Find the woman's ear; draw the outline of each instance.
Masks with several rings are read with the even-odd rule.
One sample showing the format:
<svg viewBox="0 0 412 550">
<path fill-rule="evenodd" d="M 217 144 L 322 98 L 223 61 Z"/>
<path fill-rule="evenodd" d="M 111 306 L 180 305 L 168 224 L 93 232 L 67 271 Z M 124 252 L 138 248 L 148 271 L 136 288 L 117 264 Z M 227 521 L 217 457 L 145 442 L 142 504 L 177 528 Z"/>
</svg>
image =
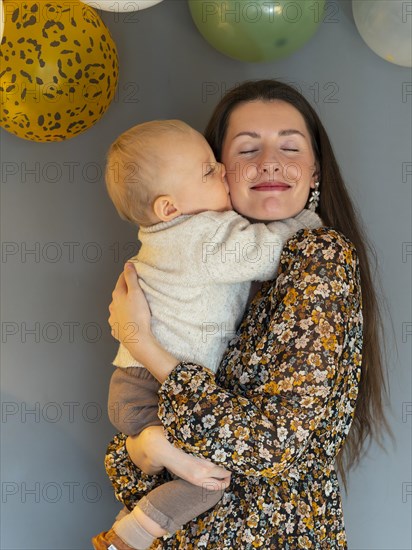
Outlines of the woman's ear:
<svg viewBox="0 0 412 550">
<path fill-rule="evenodd" d="M 156 198 L 153 205 L 153 211 L 159 220 L 166 222 L 166 221 L 170 221 L 180 215 L 182 214 L 175 204 L 173 197 L 169 195 L 164 195 Z"/>
<path fill-rule="evenodd" d="M 316 182 L 320 182 L 320 173 L 318 165 L 316 163 L 315 168 L 312 177 L 310 185 L 310 188 L 314 189 L 315 188 L 315 184 Z"/>
</svg>

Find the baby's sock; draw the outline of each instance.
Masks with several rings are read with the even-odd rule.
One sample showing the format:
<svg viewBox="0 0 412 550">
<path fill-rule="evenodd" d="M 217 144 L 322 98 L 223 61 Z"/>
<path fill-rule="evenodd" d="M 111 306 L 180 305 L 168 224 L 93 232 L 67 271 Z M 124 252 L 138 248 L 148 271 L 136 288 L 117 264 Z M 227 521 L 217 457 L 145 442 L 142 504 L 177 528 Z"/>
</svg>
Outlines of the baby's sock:
<svg viewBox="0 0 412 550">
<path fill-rule="evenodd" d="M 115 521 L 118 521 L 130 513 L 128 509 L 124 506 L 118 514 L 115 519 Z"/>
<path fill-rule="evenodd" d="M 113 529 L 118 536 L 128 545 L 137 550 L 144 550 L 148 549 L 156 537 L 152 536 L 140 523 L 135 517 L 132 512 L 113 524 Z"/>
</svg>

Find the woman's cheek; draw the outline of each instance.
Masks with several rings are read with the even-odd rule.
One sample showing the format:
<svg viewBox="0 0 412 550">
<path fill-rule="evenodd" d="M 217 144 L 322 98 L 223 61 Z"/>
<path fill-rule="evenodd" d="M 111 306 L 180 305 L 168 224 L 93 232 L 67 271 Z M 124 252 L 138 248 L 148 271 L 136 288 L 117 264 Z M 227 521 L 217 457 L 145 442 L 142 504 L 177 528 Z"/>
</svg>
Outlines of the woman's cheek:
<svg viewBox="0 0 412 550">
<path fill-rule="evenodd" d="M 234 193 L 230 192 L 230 198 L 232 206 L 233 209 L 238 213 L 242 215 L 246 215 L 245 214 L 244 210 L 246 206 L 246 210 L 248 206 L 244 204 L 244 200 L 242 204 L 242 202 L 235 191 Z"/>
<path fill-rule="evenodd" d="M 230 188 L 235 185 L 239 187 L 244 187 L 248 188 L 259 180 L 259 173 L 258 164 L 252 159 L 241 157 L 230 159 L 230 162 L 226 163 L 226 176 Z"/>
<path fill-rule="evenodd" d="M 295 183 L 299 181 L 302 175 L 302 171 L 298 163 L 294 162 L 289 162 L 284 165 L 283 170 L 283 175 L 284 177 L 287 181 Z"/>
<path fill-rule="evenodd" d="M 229 189 L 230 195 L 236 196 L 240 196 L 240 191 L 242 187 L 241 171 L 239 166 L 235 166 L 227 170 L 226 175 L 227 182 Z"/>
<path fill-rule="evenodd" d="M 242 181 L 242 184 L 248 187 L 252 186 L 257 183 L 258 183 L 259 175 L 257 164 L 254 162 L 248 161 L 240 164 L 240 177 Z"/>
<path fill-rule="evenodd" d="M 296 212 L 292 215 L 294 216 L 296 215 L 304 209 L 308 201 L 310 188 L 304 189 L 302 187 L 302 192 L 298 194 L 295 199 L 293 206 L 293 210 Z"/>
</svg>

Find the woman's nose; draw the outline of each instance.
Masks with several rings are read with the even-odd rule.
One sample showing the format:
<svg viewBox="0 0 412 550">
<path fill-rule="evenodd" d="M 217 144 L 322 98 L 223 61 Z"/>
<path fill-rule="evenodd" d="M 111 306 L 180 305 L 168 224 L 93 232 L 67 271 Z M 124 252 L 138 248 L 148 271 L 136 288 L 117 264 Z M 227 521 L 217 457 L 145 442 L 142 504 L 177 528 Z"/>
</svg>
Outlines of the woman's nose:
<svg viewBox="0 0 412 550">
<path fill-rule="evenodd" d="M 260 165 L 260 172 L 261 176 L 268 177 L 270 181 L 271 180 L 275 180 L 276 175 L 281 172 L 281 165 L 277 162 L 265 162 Z"/>
<path fill-rule="evenodd" d="M 281 171 L 282 167 L 275 153 L 270 152 L 263 155 L 259 160 L 259 171 L 263 174 L 268 174 L 270 178 L 277 172 Z"/>
</svg>

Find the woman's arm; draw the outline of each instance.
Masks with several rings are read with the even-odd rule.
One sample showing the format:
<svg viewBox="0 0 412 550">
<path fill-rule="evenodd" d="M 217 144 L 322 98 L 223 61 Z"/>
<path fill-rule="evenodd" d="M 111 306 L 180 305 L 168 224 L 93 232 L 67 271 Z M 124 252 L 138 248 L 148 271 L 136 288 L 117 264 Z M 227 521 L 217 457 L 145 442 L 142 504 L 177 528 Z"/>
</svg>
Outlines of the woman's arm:
<svg viewBox="0 0 412 550">
<path fill-rule="evenodd" d="M 288 469 L 304 454 L 312 439 L 325 437 L 322 432 L 327 431 L 327 448 L 322 451 L 333 461 L 349 429 L 356 399 L 360 374 L 362 327 L 360 284 L 356 254 L 352 246 L 334 231 L 322 229 L 293 239 L 286 246 L 277 283 L 261 319 L 250 319 L 242 325 L 236 347 L 226 359 L 232 373 L 243 369 L 249 373 L 249 385 L 260 378 L 263 382 L 241 396 L 221 388 L 207 371 L 197 365 L 181 363 L 174 369 L 160 389 L 159 416 L 170 440 L 179 447 L 201 455 L 237 473 L 253 476 L 273 477 Z M 250 350 L 250 336 L 266 315 L 270 316 L 269 331 L 254 338 L 254 348 Z"/>
<path fill-rule="evenodd" d="M 285 249 L 276 288 L 270 299 L 270 322 L 268 331 L 254 349 L 234 350 L 228 360 L 233 372 L 242 365 L 242 356 L 246 355 L 256 368 L 256 373 L 267 372 L 267 379 L 244 396 L 235 395 L 218 386 L 212 374 L 201 366 L 175 362 L 156 352 L 156 346 L 150 345 L 153 355 L 146 354 L 144 365 L 161 381 L 169 374 L 160 391 L 160 416 L 170 441 L 187 451 L 200 455 L 241 474 L 270 477 L 277 475 L 300 457 L 327 414 L 331 414 L 330 405 L 339 385 L 347 385 L 342 414 L 349 424 L 355 400 L 360 369 L 360 339 L 361 325 L 359 275 L 355 251 L 338 233 L 325 229 L 291 239 Z M 353 354 L 343 349 L 348 337 L 353 339 Z M 336 438 L 336 446 L 342 440 L 349 426 L 345 424 Z M 241 328 L 246 337 L 250 328 L 244 324 Z M 135 351 L 142 354 L 137 345 Z"/>
<path fill-rule="evenodd" d="M 231 473 L 225 469 L 212 463 L 208 460 L 190 455 L 172 445 L 166 438 L 162 427 L 155 426 L 146 428 L 139 436 L 128 437 L 126 441 L 126 448 L 132 462 L 148 475 L 157 475 L 166 467 L 168 471 L 195 485 L 218 489 L 226 489 L 230 484 Z"/>
</svg>

